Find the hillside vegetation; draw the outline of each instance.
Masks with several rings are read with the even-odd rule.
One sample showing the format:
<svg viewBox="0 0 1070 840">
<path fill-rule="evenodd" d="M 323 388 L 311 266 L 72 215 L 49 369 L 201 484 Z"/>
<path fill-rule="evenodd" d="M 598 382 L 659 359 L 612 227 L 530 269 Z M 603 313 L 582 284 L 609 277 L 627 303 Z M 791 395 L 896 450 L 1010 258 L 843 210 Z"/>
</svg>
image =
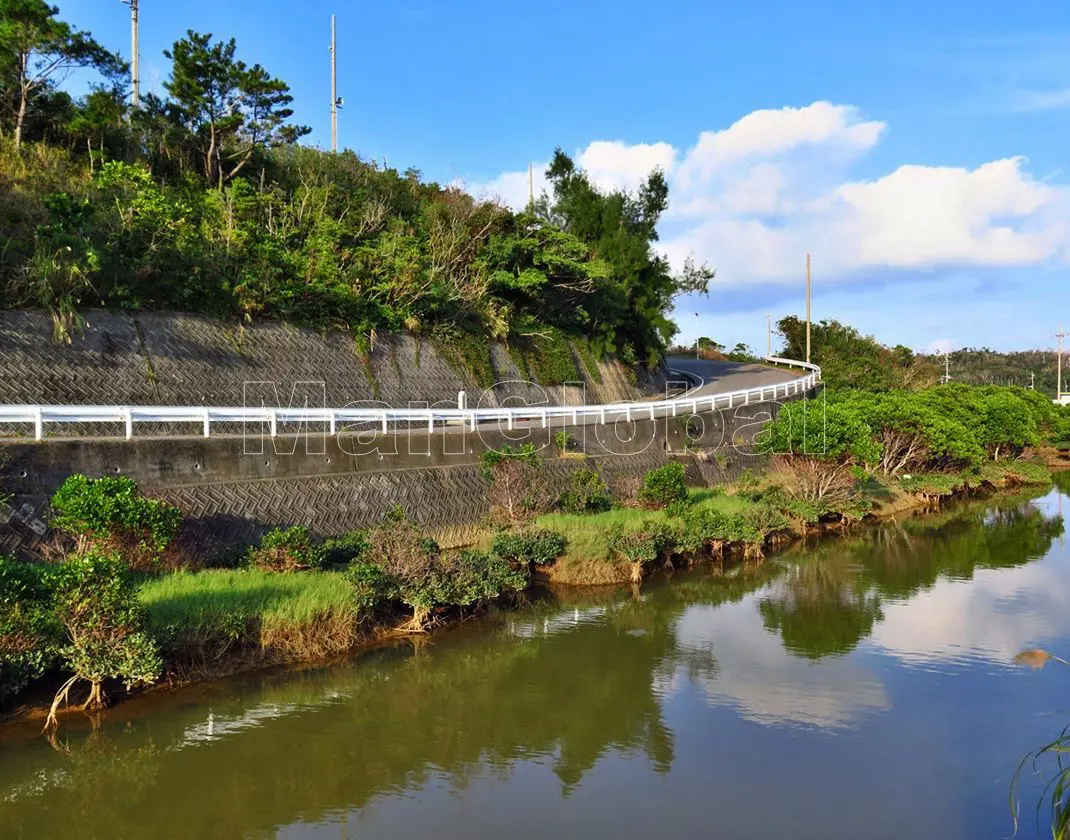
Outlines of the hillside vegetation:
<svg viewBox="0 0 1070 840">
<path fill-rule="evenodd" d="M 667 315 L 677 294 L 705 291 L 713 271 L 689 263 L 677 274 L 655 250 L 657 223 L 669 204 L 664 173 L 654 170 L 634 193 L 600 191 L 566 154 L 557 149 L 547 172 L 551 189 L 520 213 L 423 179 L 418 169 L 397 170 L 348 151 L 334 155 L 298 143 L 310 130 L 294 122 L 289 86 L 260 66 L 243 63 L 236 42 L 191 31 L 163 54 L 171 65 L 162 96 L 146 95 L 136 111 L 128 105 L 125 62 L 91 37 L 58 20 L 58 10 L 39 0 L 0 0 L 0 288 L 5 307 L 45 306 L 53 315 L 57 340 L 71 340 L 83 307 L 178 310 L 247 321 L 256 317 L 280 317 L 302 325 L 349 330 L 366 347 L 380 329 L 466 340 L 501 340 L 523 353 L 574 341 L 581 353 L 616 354 L 626 363 L 656 364 L 677 329 Z M 58 84 L 67 69 L 95 70 L 97 77 L 91 93 L 76 100 Z"/>
</svg>

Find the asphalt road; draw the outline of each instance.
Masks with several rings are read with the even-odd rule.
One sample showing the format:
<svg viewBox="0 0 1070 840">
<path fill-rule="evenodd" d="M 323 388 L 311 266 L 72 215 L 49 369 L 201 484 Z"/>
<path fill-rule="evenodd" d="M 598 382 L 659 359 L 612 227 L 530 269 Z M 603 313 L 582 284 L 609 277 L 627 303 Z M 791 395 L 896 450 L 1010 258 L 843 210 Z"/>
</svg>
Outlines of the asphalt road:
<svg viewBox="0 0 1070 840">
<path fill-rule="evenodd" d="M 683 371 L 700 377 L 704 383 L 693 393 L 697 396 L 725 393 L 758 387 L 784 383 L 804 374 L 794 369 L 756 364 L 749 364 L 727 361 L 712 361 L 680 356 L 671 356 L 666 360 L 670 369 Z"/>
</svg>

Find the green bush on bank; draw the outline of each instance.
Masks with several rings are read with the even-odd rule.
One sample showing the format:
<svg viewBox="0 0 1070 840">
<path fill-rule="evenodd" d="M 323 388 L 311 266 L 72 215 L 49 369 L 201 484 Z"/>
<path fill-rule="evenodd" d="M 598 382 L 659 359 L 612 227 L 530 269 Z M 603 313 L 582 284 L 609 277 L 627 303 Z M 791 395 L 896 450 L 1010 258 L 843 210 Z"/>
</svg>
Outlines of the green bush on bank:
<svg viewBox="0 0 1070 840">
<path fill-rule="evenodd" d="M 276 528 L 265 534 L 259 545 L 251 549 L 247 556 L 247 561 L 250 566 L 266 571 L 287 572 L 322 569 L 326 564 L 328 557 L 328 548 L 312 538 L 308 528 L 303 526 L 293 526 L 288 528 Z"/>
<path fill-rule="evenodd" d="M 51 605 L 51 582 L 48 578 L 48 568 L 42 565 L 23 563 L 0 554 L 0 705 L 45 673 L 57 661 L 60 636 L 60 628 Z"/>
<path fill-rule="evenodd" d="M 638 494 L 639 500 L 650 507 L 663 508 L 674 503 L 686 500 L 688 496 L 688 490 L 685 482 L 686 472 L 683 464 L 678 461 L 673 461 L 661 467 L 648 471 L 643 477 Z"/>
<path fill-rule="evenodd" d="M 368 618 L 382 618 L 402 607 L 412 614 L 403 627 L 412 632 L 425 632 L 438 610 L 477 605 L 525 589 L 530 583 L 530 560 L 522 564 L 498 554 L 467 550 L 454 554 L 445 552 L 399 509 L 395 509 L 368 536 L 369 547 L 348 569 L 347 578 L 352 586 L 355 600 Z M 535 554 L 547 551 L 550 538 L 545 534 L 537 534 L 505 546 L 519 552 Z"/>
<path fill-rule="evenodd" d="M 605 481 L 598 470 L 584 467 L 573 471 L 569 476 L 567 488 L 563 491 L 558 500 L 558 506 L 563 512 L 576 514 L 600 512 L 611 509 L 613 501 Z"/>
<path fill-rule="evenodd" d="M 126 477 L 106 477 L 91 479 L 79 473 L 67 478 L 53 496 L 51 502 L 54 513 L 52 524 L 85 542 L 121 552 L 129 565 L 135 568 L 151 568 L 157 565 L 162 554 L 178 533 L 182 519 L 180 510 L 164 501 L 144 497 L 133 480 Z"/>
<path fill-rule="evenodd" d="M 495 535 L 491 548 L 492 553 L 503 559 L 520 567 L 549 565 L 566 550 L 568 540 L 562 535 L 546 528 L 534 528 L 522 531 L 505 532 Z"/>
<path fill-rule="evenodd" d="M 103 683 L 107 679 L 121 679 L 128 689 L 138 685 L 149 685 L 160 676 L 163 666 L 156 641 L 145 628 L 144 612 L 137 598 L 137 589 L 123 560 L 117 555 L 91 550 L 84 554 L 70 557 L 52 573 L 52 593 L 56 619 L 65 631 L 64 643 L 59 652 L 64 668 L 74 673 L 57 695 L 49 722 L 55 724 L 56 703 L 67 698 L 70 689 L 79 679 L 90 683 L 90 693 L 85 705 L 91 709 L 104 707 Z"/>
<path fill-rule="evenodd" d="M 1014 387 L 972 386 L 952 383 L 917 391 L 866 392 L 861 390 L 827 391 L 824 399 L 789 403 L 780 411 L 765 440 L 769 452 L 859 464 L 868 471 L 891 475 L 976 469 L 986 461 L 1012 460 L 1028 448 L 1054 439 L 1070 420 L 1070 414 L 1027 389 Z"/>
</svg>

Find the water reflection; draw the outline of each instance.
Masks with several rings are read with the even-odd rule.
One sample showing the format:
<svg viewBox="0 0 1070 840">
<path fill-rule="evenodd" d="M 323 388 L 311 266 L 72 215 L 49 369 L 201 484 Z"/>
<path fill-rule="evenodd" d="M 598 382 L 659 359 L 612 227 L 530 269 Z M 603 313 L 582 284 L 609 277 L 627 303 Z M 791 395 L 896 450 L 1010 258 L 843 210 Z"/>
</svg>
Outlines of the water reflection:
<svg viewBox="0 0 1070 840">
<path fill-rule="evenodd" d="M 685 829 L 692 804 L 676 766 L 700 760 L 723 774 L 740 774 L 739 756 L 754 754 L 755 722 L 765 738 L 782 739 L 785 732 L 840 733 L 851 728 L 860 755 L 895 729 L 897 672 L 887 663 L 944 662 L 977 656 L 1008 663 L 1020 648 L 1070 635 L 1065 554 L 1043 557 L 1062 530 L 1054 496 L 961 507 L 938 518 L 886 524 L 863 534 L 794 550 L 758 566 L 702 570 L 654 581 L 637 595 L 629 590 L 568 594 L 566 603 L 543 603 L 447 634 L 422 647 L 381 651 L 352 664 L 243 679 L 129 704 L 112 711 L 99 731 L 68 727 L 69 752 L 56 752 L 40 740 L 0 735 L 0 821 L 4 837 L 264 837 L 307 829 L 341 837 L 357 818 L 362 836 L 398 834 L 373 817 L 379 812 L 453 836 L 496 834 L 526 812 L 534 837 L 548 830 L 553 802 L 606 819 L 607 802 L 641 800 L 656 804 L 648 823 L 626 821 L 614 829 L 621 838 L 646 836 L 673 817 Z M 765 742 L 781 771 L 807 775 L 820 741 L 795 757 L 789 741 Z M 827 786 L 807 794 L 842 799 L 840 787 L 866 783 L 830 765 Z M 456 802 L 482 803 L 490 790 L 508 805 L 471 807 L 464 826 L 450 824 Z M 717 739 L 739 739 L 739 753 L 690 749 L 717 732 Z M 772 814 L 751 815 L 757 828 L 778 823 Z M 748 778 L 756 792 L 765 790 L 764 772 Z M 552 795 L 536 781 L 548 773 L 555 783 Z M 877 792 L 857 789 L 851 795 L 861 803 Z"/>
</svg>

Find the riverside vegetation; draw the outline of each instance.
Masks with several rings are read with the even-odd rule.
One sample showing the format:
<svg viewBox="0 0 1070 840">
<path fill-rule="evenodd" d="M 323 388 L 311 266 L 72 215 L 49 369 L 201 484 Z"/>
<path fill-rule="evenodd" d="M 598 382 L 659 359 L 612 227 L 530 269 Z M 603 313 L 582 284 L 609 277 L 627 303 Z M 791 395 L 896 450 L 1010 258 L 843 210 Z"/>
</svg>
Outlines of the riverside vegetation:
<svg viewBox="0 0 1070 840">
<path fill-rule="evenodd" d="M 746 472 L 729 488 L 689 488 L 684 464 L 674 460 L 636 481 L 609 486 L 599 471 L 560 443 L 560 455 L 577 461 L 565 488 L 553 491 L 542 459 L 532 445 L 491 451 L 482 456 L 492 514 L 480 544 L 457 551 L 446 550 L 398 508 L 374 528 L 320 541 L 301 525 L 270 530 L 257 545 L 211 558 L 192 558 L 180 548 L 181 516 L 170 504 L 144 497 L 129 478 L 71 476 L 53 497 L 53 525 L 68 536 L 51 563 L 0 558 L 0 701 L 10 708 L 25 689 L 50 677 L 58 686 L 48 725 L 79 683 L 87 685 L 86 707 L 102 708 L 109 690 L 215 675 L 257 666 L 328 657 L 385 635 L 420 633 L 486 608 L 520 599 L 538 576 L 560 583 L 640 582 L 655 569 L 737 558 L 756 564 L 766 551 L 810 529 L 840 528 L 881 513 L 922 506 L 981 489 L 1051 481 L 1047 467 L 1027 457 L 1033 448 L 1066 432 L 1067 412 L 1025 389 L 952 385 L 918 391 L 830 392 L 821 400 L 787 404 L 760 439 L 771 466 L 763 476 Z M 821 431 L 820 452 L 807 434 L 815 424 Z"/>
</svg>

